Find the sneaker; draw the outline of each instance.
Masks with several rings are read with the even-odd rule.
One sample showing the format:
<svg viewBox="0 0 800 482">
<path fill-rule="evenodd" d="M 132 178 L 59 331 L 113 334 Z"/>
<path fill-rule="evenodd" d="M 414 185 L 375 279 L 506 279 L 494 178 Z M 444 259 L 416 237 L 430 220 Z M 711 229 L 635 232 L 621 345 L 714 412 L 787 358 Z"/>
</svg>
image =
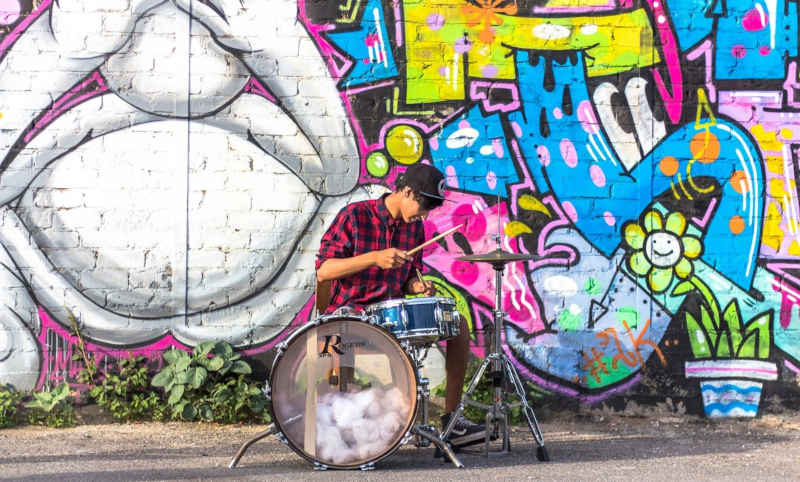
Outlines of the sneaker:
<svg viewBox="0 0 800 482">
<path fill-rule="evenodd" d="M 455 448 L 463 447 L 483 442 L 486 436 L 486 430 L 484 425 L 475 423 L 467 419 L 460 413 L 453 427 L 446 440 Z M 443 432 L 449 422 L 451 415 L 448 413 L 441 416 L 442 428 Z M 498 435 L 492 434 L 489 440 L 496 440 Z"/>
</svg>

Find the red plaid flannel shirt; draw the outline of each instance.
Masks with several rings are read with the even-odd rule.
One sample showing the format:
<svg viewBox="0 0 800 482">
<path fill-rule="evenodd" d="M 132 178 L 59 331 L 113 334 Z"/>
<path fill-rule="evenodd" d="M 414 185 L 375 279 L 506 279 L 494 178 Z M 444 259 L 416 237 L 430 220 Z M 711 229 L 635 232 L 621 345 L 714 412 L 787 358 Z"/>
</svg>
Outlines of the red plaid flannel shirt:
<svg viewBox="0 0 800 482">
<path fill-rule="evenodd" d="M 386 208 L 385 195 L 378 199 L 351 203 L 340 211 L 321 240 L 320 250 L 316 262 L 317 270 L 325 260 L 332 258 L 347 258 L 392 247 L 407 251 L 424 242 L 424 227 L 421 221 L 407 223 L 400 219 L 394 219 Z M 413 261 L 393 269 L 383 269 L 377 266 L 372 266 L 358 273 L 332 282 L 330 304 L 325 313 L 329 313 L 342 306 L 348 305 L 360 310 L 367 305 L 390 299 L 403 297 L 405 283 L 416 274 L 415 269 L 422 269 L 422 250 L 413 256 Z"/>
</svg>

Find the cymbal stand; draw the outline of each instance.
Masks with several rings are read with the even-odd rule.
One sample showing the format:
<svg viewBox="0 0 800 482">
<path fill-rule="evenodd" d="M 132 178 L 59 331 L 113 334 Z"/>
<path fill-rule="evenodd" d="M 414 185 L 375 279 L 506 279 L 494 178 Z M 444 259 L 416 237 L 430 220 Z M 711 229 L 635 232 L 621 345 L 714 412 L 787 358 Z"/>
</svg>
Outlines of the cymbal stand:
<svg viewBox="0 0 800 482">
<path fill-rule="evenodd" d="M 453 428 L 457 419 L 467 404 L 487 410 L 486 423 L 486 434 L 484 446 L 486 456 L 490 454 L 489 448 L 490 434 L 496 430 L 502 430 L 502 449 L 491 453 L 500 454 L 510 453 L 510 445 L 508 416 L 510 408 L 521 405 L 529 428 L 537 444 L 537 459 L 541 461 L 549 460 L 542 433 L 533 410 L 526 398 L 524 387 L 515 367 L 502 349 L 502 335 L 504 331 L 504 322 L 506 314 L 502 310 L 502 276 L 507 260 L 491 261 L 492 266 L 495 271 L 495 308 L 493 312 L 494 333 L 492 350 L 486 357 L 472 378 L 458 406 L 441 435 L 442 440 L 446 440 Z M 492 379 L 494 392 L 493 403 L 489 405 L 481 403 L 469 398 L 485 374 Z M 520 402 L 510 405 L 507 400 L 508 391 L 506 380 L 510 381 Z M 500 237 L 497 236 L 498 249 L 500 249 Z M 486 371 L 491 364 L 491 373 Z"/>
</svg>

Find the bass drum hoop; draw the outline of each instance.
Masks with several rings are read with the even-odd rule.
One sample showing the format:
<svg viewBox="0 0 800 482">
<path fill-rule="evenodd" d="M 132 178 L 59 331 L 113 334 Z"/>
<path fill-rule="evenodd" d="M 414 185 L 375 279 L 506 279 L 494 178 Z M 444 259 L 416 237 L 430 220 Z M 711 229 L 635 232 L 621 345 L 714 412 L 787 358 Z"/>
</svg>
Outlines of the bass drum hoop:
<svg viewBox="0 0 800 482">
<path fill-rule="evenodd" d="M 402 435 L 382 454 L 363 463 L 346 465 L 328 464 L 312 457 L 294 444 L 290 438 L 285 435 L 274 409 L 274 403 L 269 404 L 272 421 L 278 431 L 282 436 L 281 440 L 285 443 L 297 454 L 315 466 L 341 470 L 350 470 L 357 469 L 374 464 L 388 457 L 398 450 L 417 420 L 418 402 L 417 392 L 419 388 L 419 378 L 418 371 L 406 347 L 392 332 L 382 328 L 363 316 L 355 315 L 323 315 L 304 325 L 291 334 L 282 344 L 272 364 L 269 376 L 269 387 L 274 389 L 274 375 L 280 362 L 284 358 L 285 349 L 297 338 L 306 331 L 332 321 L 348 320 L 368 325 L 394 342 L 410 366 L 413 382 L 412 393 L 408 394 L 410 401 L 410 411 L 413 415 L 402 431 Z"/>
</svg>

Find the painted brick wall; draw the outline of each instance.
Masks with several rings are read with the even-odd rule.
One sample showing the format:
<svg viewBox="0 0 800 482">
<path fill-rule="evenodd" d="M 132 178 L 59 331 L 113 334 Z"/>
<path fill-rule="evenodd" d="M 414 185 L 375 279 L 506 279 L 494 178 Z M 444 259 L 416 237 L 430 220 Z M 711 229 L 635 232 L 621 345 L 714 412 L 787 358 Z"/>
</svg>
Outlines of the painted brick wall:
<svg viewBox="0 0 800 482">
<path fill-rule="evenodd" d="M 638 398 L 681 400 L 691 412 L 717 416 L 754 416 L 775 394 L 796 403 L 800 356 L 800 210 L 798 186 L 798 15 L 796 2 L 612 1 L 449 0 L 427 1 L 157 0 L 105 1 L 0 0 L 0 335 L 0 381 L 28 390 L 74 375 L 72 312 L 91 349 L 111 359 L 132 352 L 155 357 L 170 345 L 187 348 L 207 339 L 226 339 L 250 356 L 265 356 L 312 312 L 315 250 L 333 215 L 348 202 L 378 196 L 411 163 L 431 163 L 447 174 L 450 200 L 424 223 L 428 238 L 463 221 L 465 229 L 425 250 L 425 276 L 456 303 L 473 330 L 473 353 L 485 354 L 484 330 L 493 309 L 494 278 L 490 267 L 459 262 L 458 255 L 494 250 L 496 233 L 504 250 L 538 255 L 538 260 L 508 265 L 503 281 L 507 353 L 540 395 L 590 403 Z"/>
</svg>

